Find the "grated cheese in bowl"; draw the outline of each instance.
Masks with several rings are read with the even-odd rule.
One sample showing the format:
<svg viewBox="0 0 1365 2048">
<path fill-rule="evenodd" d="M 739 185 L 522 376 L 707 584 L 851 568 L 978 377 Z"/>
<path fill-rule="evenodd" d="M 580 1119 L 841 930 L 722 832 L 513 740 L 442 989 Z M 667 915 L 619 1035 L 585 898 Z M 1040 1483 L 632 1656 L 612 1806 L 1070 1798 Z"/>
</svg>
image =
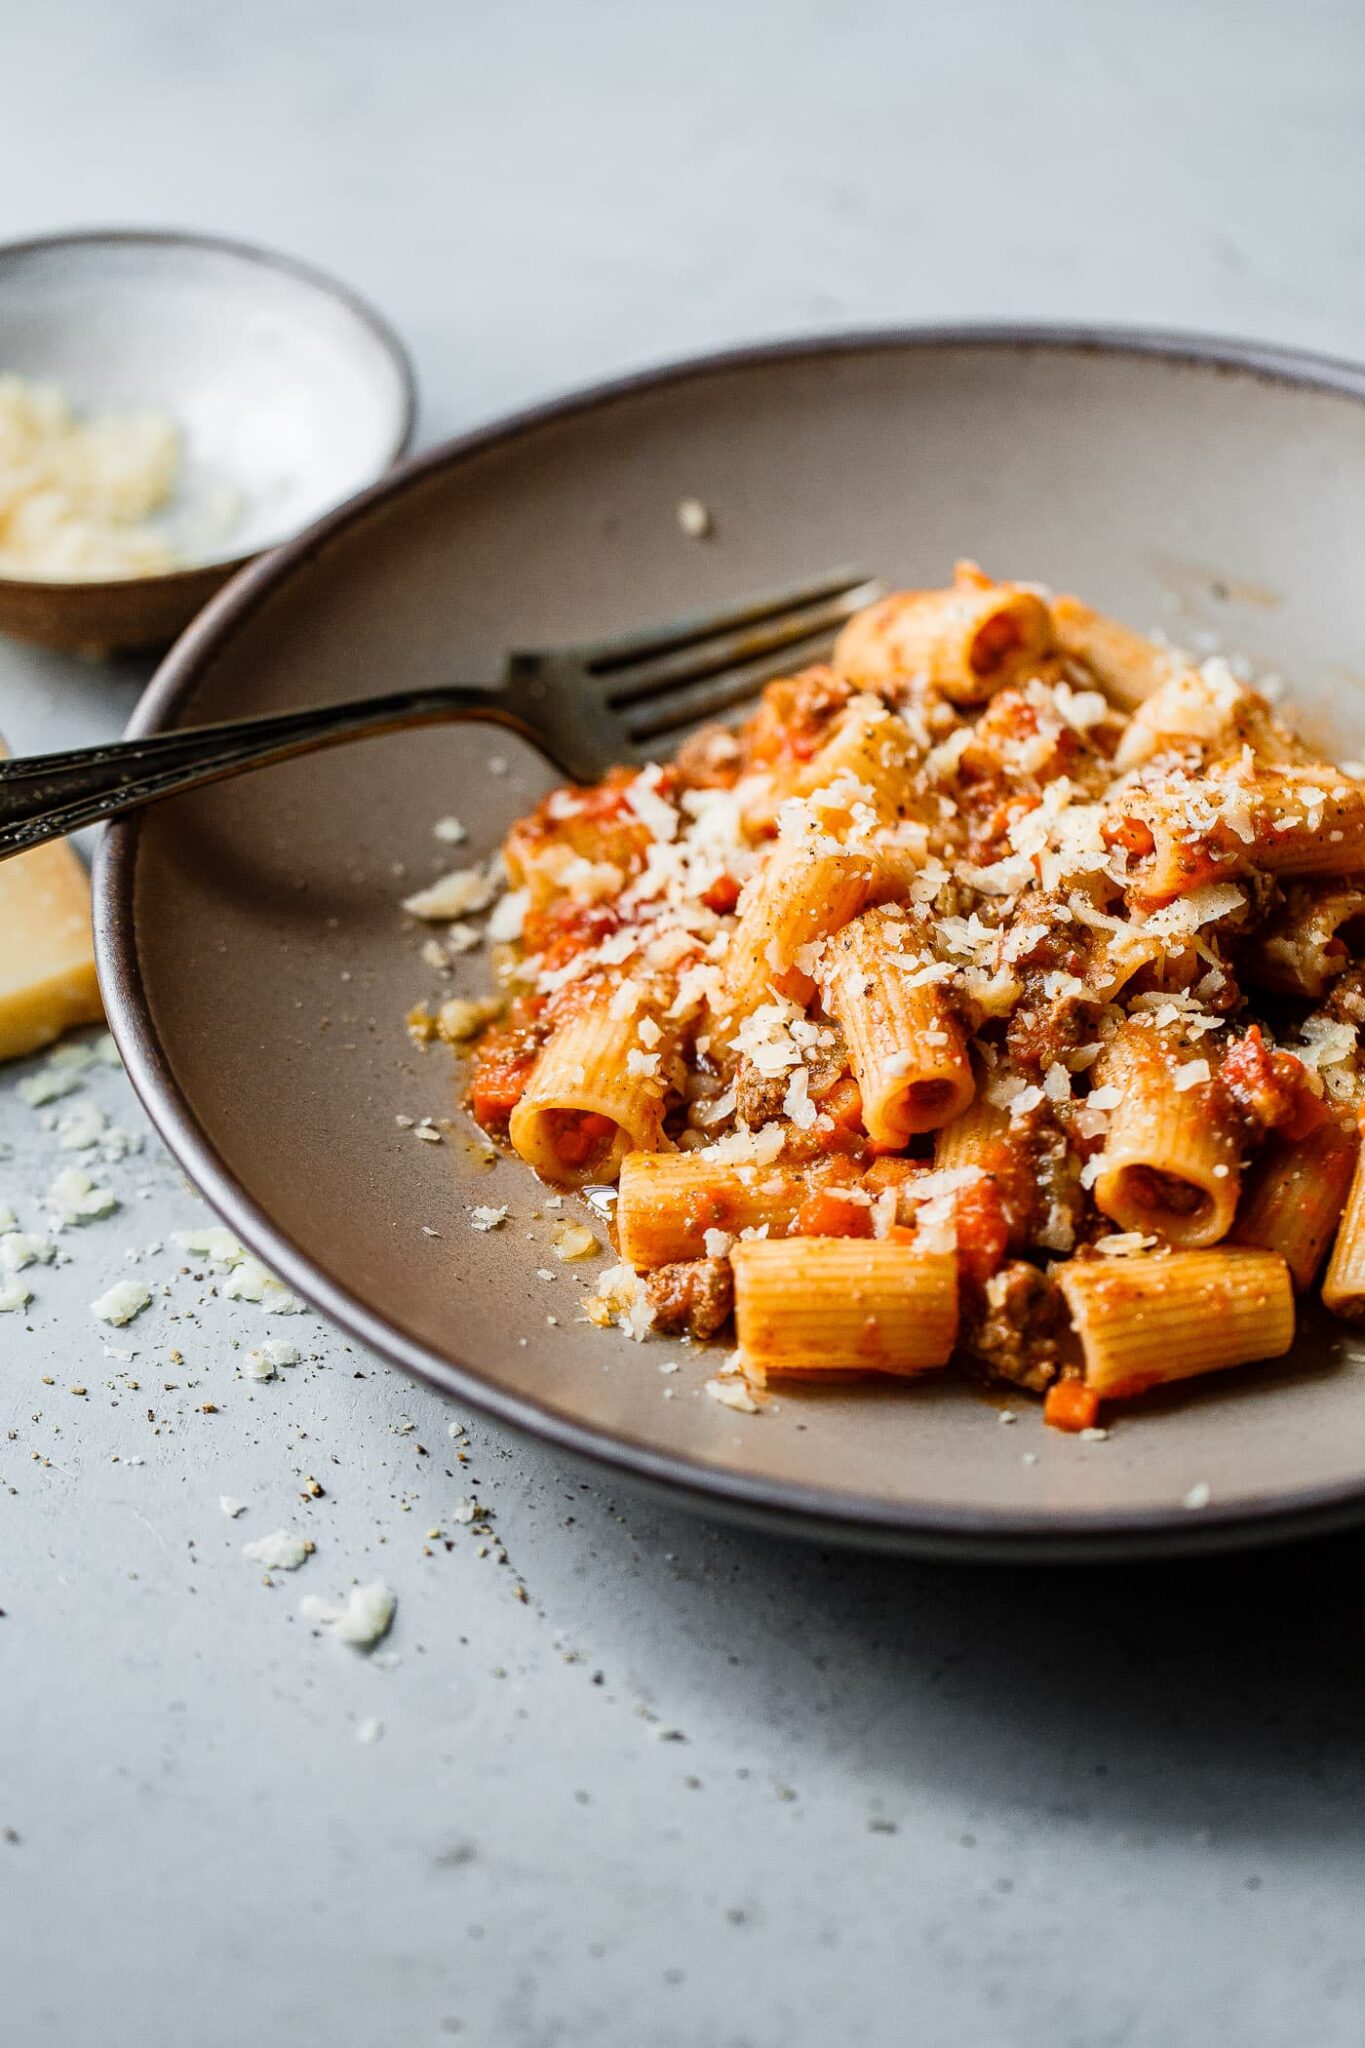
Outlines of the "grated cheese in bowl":
<svg viewBox="0 0 1365 2048">
<path fill-rule="evenodd" d="M 170 504 L 180 481 L 181 442 L 173 421 L 157 411 L 138 410 L 80 418 L 57 386 L 0 374 L 0 575 L 29 580 L 59 581 L 114 580 L 160 574 L 183 565 L 179 550 L 150 521 Z"/>
</svg>

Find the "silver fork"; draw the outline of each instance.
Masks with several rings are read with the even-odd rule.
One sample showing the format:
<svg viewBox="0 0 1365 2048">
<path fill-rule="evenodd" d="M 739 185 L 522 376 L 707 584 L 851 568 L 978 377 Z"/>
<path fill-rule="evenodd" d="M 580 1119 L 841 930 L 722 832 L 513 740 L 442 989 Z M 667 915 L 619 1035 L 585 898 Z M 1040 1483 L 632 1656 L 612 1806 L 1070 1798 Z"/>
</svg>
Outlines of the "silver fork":
<svg viewBox="0 0 1365 2048">
<path fill-rule="evenodd" d="M 806 584 L 742 601 L 721 613 L 697 615 L 588 644 L 507 656 L 501 682 L 485 688 L 454 685 L 172 731 L 151 737 L 50 755 L 0 761 L 0 858 L 180 792 L 292 756 L 374 734 L 430 723 L 480 719 L 511 729 L 538 747 L 561 772 L 578 783 L 595 780 L 617 761 L 643 765 L 662 743 L 672 746 L 698 725 L 746 704 L 774 676 L 820 658 L 845 620 L 881 594 L 881 585 L 847 568 Z"/>
</svg>

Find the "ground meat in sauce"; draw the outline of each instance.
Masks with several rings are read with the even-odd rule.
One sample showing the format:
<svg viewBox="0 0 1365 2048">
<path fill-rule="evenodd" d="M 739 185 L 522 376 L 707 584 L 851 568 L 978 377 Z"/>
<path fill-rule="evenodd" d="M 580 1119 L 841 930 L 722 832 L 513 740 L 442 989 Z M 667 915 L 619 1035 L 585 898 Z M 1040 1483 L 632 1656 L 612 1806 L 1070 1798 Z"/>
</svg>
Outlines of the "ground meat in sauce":
<svg viewBox="0 0 1365 2048">
<path fill-rule="evenodd" d="M 764 1076 L 748 1057 L 741 1060 L 735 1076 L 736 1112 L 739 1119 L 751 1129 L 756 1129 L 782 1115 L 790 1077 L 787 1073 L 775 1076 Z"/>
<path fill-rule="evenodd" d="M 729 788 L 737 779 L 743 763 L 743 750 L 739 737 L 727 727 L 710 724 L 681 743 L 674 764 L 681 788 Z"/>
<path fill-rule="evenodd" d="M 1293 1055 L 1266 1045 L 1260 1026 L 1252 1025 L 1243 1037 L 1226 1046 L 1216 1076 L 1216 1091 L 1241 1120 L 1249 1138 L 1257 1141 L 1269 1130 L 1282 1129 L 1289 1135 L 1304 1136 L 1322 1114 L 1302 1063 Z"/>
<path fill-rule="evenodd" d="M 645 1282 L 647 1300 L 654 1312 L 655 1328 L 665 1334 L 686 1334 L 699 1341 L 707 1341 L 721 1330 L 733 1310 L 733 1273 L 728 1258 L 705 1258 L 663 1265 L 649 1274 Z"/>
<path fill-rule="evenodd" d="M 963 1341 L 968 1354 L 993 1375 L 1038 1393 L 1045 1390 L 1059 1374 L 1069 1323 L 1061 1293 L 1038 1268 L 1023 1260 L 1011 1261 L 965 1301 Z"/>
<path fill-rule="evenodd" d="M 1347 969 L 1336 981 L 1323 1007 L 1323 1013 L 1333 1021 L 1349 1023 L 1358 1027 L 1365 1025 L 1365 965 L 1356 965 Z"/>
<path fill-rule="evenodd" d="M 830 724 L 854 694 L 852 685 L 827 667 L 817 665 L 789 678 L 780 678 L 764 688 L 759 709 L 741 732 L 747 764 L 761 767 L 774 761 L 809 760 L 827 735 Z"/>
<path fill-rule="evenodd" d="M 1006 1033 L 1007 1050 L 1019 1071 L 1037 1082 L 1055 1062 L 1066 1063 L 1067 1056 L 1095 1038 L 1096 1004 L 1076 994 L 1065 994 L 1055 998 L 1021 1002 L 1012 1015 Z"/>
</svg>

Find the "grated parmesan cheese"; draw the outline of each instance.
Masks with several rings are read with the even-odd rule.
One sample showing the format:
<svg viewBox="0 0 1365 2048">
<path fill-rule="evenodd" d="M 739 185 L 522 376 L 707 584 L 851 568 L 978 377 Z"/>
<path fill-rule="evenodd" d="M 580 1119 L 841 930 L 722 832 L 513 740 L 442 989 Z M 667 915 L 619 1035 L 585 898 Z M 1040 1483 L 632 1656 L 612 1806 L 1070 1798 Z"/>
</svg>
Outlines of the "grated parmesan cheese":
<svg viewBox="0 0 1365 2048">
<path fill-rule="evenodd" d="M 177 428 L 164 413 L 143 409 L 80 419 L 57 386 L 0 374 L 0 575 L 40 581 L 115 580 L 163 574 L 181 565 L 182 556 L 165 529 L 151 522 L 169 506 L 181 478 L 181 440 Z"/>
<path fill-rule="evenodd" d="M 306 1596 L 299 1606 L 303 1617 L 320 1625 L 335 1639 L 363 1651 L 373 1648 L 389 1632 L 396 1610 L 396 1596 L 381 1580 L 353 1586 L 340 1604 L 330 1603 L 315 1596 Z"/>
<path fill-rule="evenodd" d="M 115 1326 L 125 1326 L 150 1305 L 152 1297 L 148 1289 L 139 1282 L 124 1280 L 116 1283 L 91 1304 L 91 1311 L 98 1319 Z"/>
<path fill-rule="evenodd" d="M 266 1570 L 294 1571 L 300 1568 L 314 1552 L 315 1547 L 311 1540 L 283 1528 L 243 1545 L 241 1554 L 247 1561 L 259 1564 Z"/>
<path fill-rule="evenodd" d="M 444 921 L 457 919 L 486 908 L 492 901 L 495 893 L 493 881 L 482 870 L 472 867 L 451 872 L 429 886 L 404 899 L 402 907 L 410 915 L 426 921 Z"/>
</svg>

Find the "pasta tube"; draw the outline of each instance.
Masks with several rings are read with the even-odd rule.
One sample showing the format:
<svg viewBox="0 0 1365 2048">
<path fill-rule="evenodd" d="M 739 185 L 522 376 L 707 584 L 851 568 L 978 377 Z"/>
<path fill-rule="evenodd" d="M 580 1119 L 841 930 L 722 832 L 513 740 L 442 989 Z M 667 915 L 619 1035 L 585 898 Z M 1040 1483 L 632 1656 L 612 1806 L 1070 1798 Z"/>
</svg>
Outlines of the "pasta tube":
<svg viewBox="0 0 1365 2048">
<path fill-rule="evenodd" d="M 1313 1282 L 1342 1215 L 1359 1151 L 1359 1134 L 1330 1119 L 1295 1144 L 1273 1135 L 1259 1158 L 1241 1202 L 1232 1239 L 1279 1252 L 1289 1266 L 1296 1288 L 1302 1291 Z"/>
<path fill-rule="evenodd" d="M 1093 1196 L 1098 1208 L 1126 1231 L 1154 1232 L 1171 1245 L 1191 1249 L 1216 1244 L 1231 1229 L 1237 1206 L 1240 1171 L 1240 1143 L 1233 1115 L 1214 1092 L 1206 1060 L 1144 1022 L 1129 1019 L 1119 1029 L 1092 1070 L 1097 1088 L 1117 1091 Z M 1184 1086 L 1190 1068 L 1203 1066 L 1205 1075 Z"/>
<path fill-rule="evenodd" d="M 976 1166 L 988 1171 L 993 1169 L 1004 1155 L 1001 1148 L 1009 1146 L 1010 1122 L 1007 1111 L 992 1103 L 985 1095 L 977 1094 L 961 1114 L 939 1129 L 935 1142 L 934 1165 L 936 1169 L 955 1169 Z"/>
<path fill-rule="evenodd" d="M 1290 1272 L 1283 1258 L 1273 1252 L 1248 1248 L 1224 1248 L 1214 1251 L 1141 1254 L 1124 1258 L 1071 1260 L 1055 1272 L 1083 1350 L 1085 1384 L 1102 1397 L 1125 1398 L 1154 1386 L 1248 1362 L 1283 1355 L 1294 1341 L 1295 1316 Z"/>
<path fill-rule="evenodd" d="M 955 583 L 946 590 L 896 593 L 856 615 L 841 631 L 832 660 L 837 671 L 853 682 L 873 685 L 919 676 L 956 704 L 979 704 L 1019 676 L 1025 675 L 1053 649 L 1054 631 L 1048 604 L 1037 592 L 1021 586 L 993 582 L 972 564 L 958 563 Z"/>
<path fill-rule="evenodd" d="M 917 753 L 907 726 L 876 699 L 855 700 L 834 732 L 809 762 L 796 781 L 795 793 L 805 795 L 848 780 L 862 787 L 881 816 L 890 820 L 913 809 L 911 776 Z"/>
<path fill-rule="evenodd" d="M 1365 866 L 1365 787 L 1344 780 L 1334 767 L 1309 765 L 1212 775 L 1185 789 L 1129 792 L 1114 809 L 1105 827 L 1106 838 L 1128 854 L 1129 898 L 1144 908 L 1158 907 L 1210 880 L 1231 878 L 1253 867 L 1283 875 L 1340 874 Z"/>
<path fill-rule="evenodd" d="M 582 1002 L 550 1036 L 509 1119 L 508 1133 L 513 1149 L 547 1181 L 572 1185 L 615 1178 L 626 1155 L 632 1151 L 652 1151 L 662 1148 L 666 1084 L 660 1069 L 667 1065 L 662 1053 L 641 1056 L 636 1043 L 637 1023 L 612 1016 L 605 991 L 599 1000 Z"/>
<path fill-rule="evenodd" d="M 1282 994 L 1320 1000 L 1331 980 L 1348 966 L 1358 947 L 1358 933 L 1350 928 L 1358 918 L 1365 926 L 1365 881 L 1357 877 L 1320 883 L 1289 883 L 1284 904 L 1257 933 L 1247 953 L 1247 972 L 1261 986 Z"/>
<path fill-rule="evenodd" d="M 951 1252 L 922 1252 L 899 1242 L 826 1238 L 742 1241 L 731 1252 L 735 1281 L 735 1312 L 742 1369 L 759 1382 L 770 1375 L 913 1374 L 947 1364 L 957 1331 L 957 1262 Z"/>
<path fill-rule="evenodd" d="M 781 841 L 746 888 L 724 962 L 724 1011 L 727 1019 L 737 1022 L 769 998 L 771 989 L 806 1003 L 816 988 L 813 979 L 795 964 L 796 953 L 854 917 L 873 891 L 878 864 L 870 857 L 817 838 Z"/>
<path fill-rule="evenodd" d="M 1352 1322 L 1365 1320 L 1365 1150 L 1358 1154 L 1344 1212 L 1322 1288 L 1322 1302 L 1335 1315 Z"/>
<path fill-rule="evenodd" d="M 902 914 L 874 908 L 844 926 L 824 947 L 817 972 L 824 1004 L 844 1032 L 850 1064 L 862 1096 L 864 1125 L 873 1141 L 898 1150 L 914 1134 L 936 1129 L 958 1116 L 972 1099 L 975 1087 L 964 1031 L 944 996 L 941 982 L 924 978 L 936 965 L 921 938 L 925 960 L 906 953 L 920 935 Z"/>
<path fill-rule="evenodd" d="M 771 1164 L 718 1162 L 701 1153 L 629 1152 L 621 1164 L 616 1220 L 621 1261 L 640 1270 L 707 1255 L 706 1233 L 717 1230 L 735 1236 L 744 1230 L 764 1227 L 784 1233 L 807 1192 L 803 1180 Z"/>
<path fill-rule="evenodd" d="M 1131 712 L 1163 686 L 1172 674 L 1172 658 L 1150 641 L 1114 619 L 1092 609 L 1072 595 L 1055 595 L 1050 602 L 1058 647 L 1065 654 L 1084 663 L 1107 696 L 1121 709 Z"/>
</svg>

